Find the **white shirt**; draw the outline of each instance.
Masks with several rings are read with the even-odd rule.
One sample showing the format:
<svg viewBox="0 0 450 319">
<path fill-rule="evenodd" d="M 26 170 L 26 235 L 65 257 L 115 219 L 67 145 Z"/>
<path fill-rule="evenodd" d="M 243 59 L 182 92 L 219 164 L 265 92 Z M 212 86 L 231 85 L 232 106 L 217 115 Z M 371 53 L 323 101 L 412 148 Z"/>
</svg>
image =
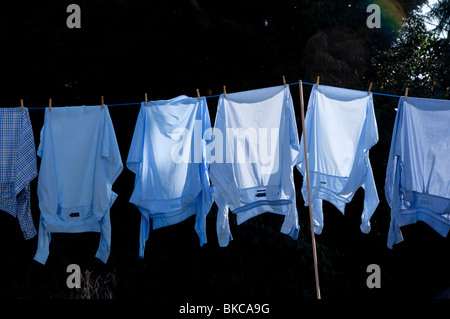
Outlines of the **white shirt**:
<svg viewBox="0 0 450 319">
<path fill-rule="evenodd" d="M 364 208 L 361 218 L 361 231 L 367 234 L 370 230 L 370 219 L 379 202 L 369 158 L 369 150 L 378 140 L 378 134 L 373 105 L 372 95 L 366 92 L 332 87 L 320 85 L 318 89 L 314 85 L 310 95 L 305 121 L 305 129 L 307 141 L 307 147 L 313 216 L 315 233 L 320 235 L 324 224 L 322 208 L 322 200 L 324 199 L 335 205 L 343 214 L 347 203 L 351 201 L 357 189 L 362 186 L 365 190 Z M 302 144 L 298 168 L 305 178 L 305 159 Z M 307 183 L 303 182 L 302 193 L 306 207 L 308 204 Z"/>
<path fill-rule="evenodd" d="M 408 97 L 405 102 L 404 97 L 400 98 L 393 132 L 386 175 L 385 192 L 386 199 L 391 207 L 391 220 L 387 244 L 389 248 L 404 240 L 399 227 L 422 221 L 426 223 L 443 236 L 447 236 L 450 226 L 450 107 L 450 101 Z"/>
<path fill-rule="evenodd" d="M 232 237 L 229 226 L 228 213 L 228 207 L 237 217 L 237 223 L 240 224 L 253 217 L 266 212 L 286 215 L 281 231 L 295 239 L 298 235 L 299 226 L 295 198 L 295 190 L 293 178 L 293 167 L 297 158 L 299 146 L 297 129 L 290 90 L 281 86 L 268 88 L 229 94 L 220 96 L 218 106 L 214 130 L 215 158 L 211 160 L 210 169 L 211 180 L 213 184 L 213 197 L 218 206 L 217 231 L 220 246 L 227 246 Z"/>
</svg>

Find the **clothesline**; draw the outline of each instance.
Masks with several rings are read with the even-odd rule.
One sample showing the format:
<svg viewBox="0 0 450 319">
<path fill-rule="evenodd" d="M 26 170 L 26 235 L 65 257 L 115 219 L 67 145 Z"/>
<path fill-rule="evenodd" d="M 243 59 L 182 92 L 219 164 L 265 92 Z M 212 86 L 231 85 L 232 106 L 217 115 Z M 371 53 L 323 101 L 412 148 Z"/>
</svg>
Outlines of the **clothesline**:
<svg viewBox="0 0 450 319">
<path fill-rule="evenodd" d="M 133 102 L 129 103 L 123 103 L 111 104 L 107 104 L 108 107 L 113 106 L 124 106 L 135 105 L 139 105 L 143 102 Z M 402 96 L 398 95 L 395 95 L 382 93 L 372 92 L 373 95 L 376 95 L 385 96 L 398 98 Z M 45 109 L 48 107 L 30 107 L 27 109 L 32 110 Z M 216 98 L 220 96 L 220 94 L 216 95 L 205 96 L 205 98 Z M 313 86 L 316 83 L 302 82 L 304 84 Z M 299 84 L 299 82 L 295 82 L 293 83 L 285 84 L 290 86 Z"/>
</svg>

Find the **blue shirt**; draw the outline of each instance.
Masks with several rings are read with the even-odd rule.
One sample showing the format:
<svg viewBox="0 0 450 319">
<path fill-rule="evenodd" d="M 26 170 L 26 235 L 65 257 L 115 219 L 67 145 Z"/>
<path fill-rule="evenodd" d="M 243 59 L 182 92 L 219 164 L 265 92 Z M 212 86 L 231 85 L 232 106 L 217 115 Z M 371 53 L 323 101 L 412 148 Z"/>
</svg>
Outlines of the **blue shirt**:
<svg viewBox="0 0 450 319">
<path fill-rule="evenodd" d="M 369 157 L 369 150 L 378 140 L 378 134 L 373 105 L 372 95 L 366 92 L 320 85 L 318 89 L 314 85 L 310 95 L 305 121 L 305 130 L 307 142 L 307 147 L 313 216 L 315 233 L 320 235 L 324 224 L 322 208 L 322 200 L 324 199 L 330 202 L 344 214 L 345 204 L 351 201 L 357 189 L 362 186 L 365 190 L 364 206 L 361 218 L 361 231 L 367 234 L 370 230 L 370 219 L 379 202 Z M 304 148 L 302 144 L 298 168 L 305 178 Z M 305 205 L 309 205 L 308 200 L 307 183 L 303 182 L 302 193 Z"/>
<path fill-rule="evenodd" d="M 406 102 L 402 96 L 399 101 L 392 138 L 386 175 L 385 188 L 386 199 L 391 208 L 391 219 L 387 246 L 390 248 L 404 240 L 399 227 L 422 221 L 426 223 L 443 236 L 447 236 L 450 226 L 450 101 L 407 97 Z"/>
<path fill-rule="evenodd" d="M 30 183 L 37 175 L 36 153 L 33 132 L 29 115 L 28 108 L 0 108 L 0 209 L 8 213 L 17 218 L 25 239 L 33 238 L 37 233 L 34 225 L 30 207 Z"/>
<path fill-rule="evenodd" d="M 65 107 L 46 109 L 44 125 L 41 131 L 39 148 L 37 154 L 42 158 L 38 182 L 39 207 L 41 212 L 38 237 L 38 249 L 34 259 L 44 265 L 49 254 L 49 246 L 52 232 L 76 233 L 81 232 L 101 232 L 99 247 L 96 257 L 106 263 L 109 256 L 111 241 L 110 209 L 117 196 L 112 190 L 112 185 L 121 172 L 123 167 L 113 126 L 106 104 L 103 108 L 99 106 Z"/>
<path fill-rule="evenodd" d="M 210 172 L 213 188 L 213 197 L 218 207 L 218 214 L 216 227 L 220 246 L 227 246 L 232 237 L 229 224 L 228 209 L 236 215 L 238 225 L 251 218 L 266 212 L 284 215 L 285 217 L 281 232 L 287 234 L 296 240 L 299 228 L 293 177 L 293 168 L 298 155 L 299 144 L 292 99 L 290 94 L 289 87 L 278 86 L 268 88 L 229 94 L 220 96 L 215 121 L 213 147 L 215 155 L 211 158 Z"/>
<path fill-rule="evenodd" d="M 148 239 L 151 219 L 153 229 L 171 225 L 181 222 L 191 216 L 196 215 L 195 229 L 199 237 L 201 246 L 207 242 L 206 231 L 206 217 L 212 204 L 212 200 L 208 174 L 208 164 L 206 160 L 206 142 L 203 138 L 203 133 L 211 127 L 206 98 L 199 99 L 180 96 L 171 100 L 155 101 L 150 101 L 146 107 L 142 102 L 127 160 L 127 166 L 136 176 L 134 188 L 130 201 L 137 206 L 141 213 L 140 244 L 139 257 L 144 258 L 145 243 Z"/>
</svg>

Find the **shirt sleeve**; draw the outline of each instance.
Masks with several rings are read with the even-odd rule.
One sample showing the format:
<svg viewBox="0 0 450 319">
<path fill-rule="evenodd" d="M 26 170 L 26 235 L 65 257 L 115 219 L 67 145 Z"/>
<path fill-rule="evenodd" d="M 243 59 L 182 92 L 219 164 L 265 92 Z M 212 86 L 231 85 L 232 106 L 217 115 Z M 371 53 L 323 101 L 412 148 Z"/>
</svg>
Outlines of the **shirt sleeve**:
<svg viewBox="0 0 450 319">
<path fill-rule="evenodd" d="M 128 155 L 126 164 L 127 168 L 137 175 L 139 173 L 140 167 L 142 163 L 143 150 L 142 149 L 144 141 L 144 128 L 145 124 L 144 119 L 144 110 L 145 106 L 141 104 L 141 107 L 136 123 Z"/>
<path fill-rule="evenodd" d="M 289 128 L 289 138 L 291 149 L 291 166 L 295 166 L 299 163 L 300 155 L 300 146 L 297 126 L 295 113 L 294 109 L 291 95 L 288 87 L 284 90 L 287 90 L 286 97 L 286 102 L 288 109 L 288 114 L 289 120 L 288 118 Z"/>
<path fill-rule="evenodd" d="M 392 136 L 386 172 L 385 187 L 385 196 L 388 203 L 391 208 L 393 208 L 393 200 L 395 185 L 395 176 L 397 172 L 398 167 L 397 163 L 399 154 L 399 150 L 401 146 L 399 142 L 400 136 L 397 135 L 401 132 L 402 120 L 401 116 L 403 108 L 403 97 L 401 97 L 399 101 L 396 118 L 395 119 Z"/>
<path fill-rule="evenodd" d="M 55 158 L 53 154 L 52 135 L 52 112 L 47 109 L 45 111 L 45 118 L 43 127 L 40 133 L 40 143 L 38 151 L 38 155 L 42 158 L 40 165 L 40 168 L 38 182 L 37 193 L 39 200 L 39 206 L 41 213 L 41 219 L 43 214 L 50 214 L 57 211 L 58 207 L 58 189 L 56 183 L 56 175 L 55 166 L 56 168 Z M 39 240 L 41 240 L 41 236 L 39 234 Z"/>
<path fill-rule="evenodd" d="M 206 153 L 206 145 L 207 141 L 205 137 L 205 131 L 211 129 L 211 124 L 208 109 L 206 102 L 206 98 L 202 97 L 200 104 L 202 117 L 202 138 L 201 142 L 202 148 L 202 162 L 199 166 L 202 183 L 202 205 L 201 210 L 197 215 L 195 228 L 198 235 L 200 239 L 200 247 L 207 243 L 206 228 L 206 217 L 211 207 L 213 202 L 212 197 L 209 176 L 208 172 L 209 164 Z"/>
<path fill-rule="evenodd" d="M 307 154 L 312 146 L 312 139 L 313 131 L 309 129 L 311 126 L 310 122 L 314 112 L 313 105 L 313 101 L 316 95 L 315 85 L 312 89 L 308 102 L 307 109 L 305 116 L 305 131 L 307 150 Z M 298 157 L 296 162 L 297 168 L 302 174 L 306 179 L 305 170 L 305 162 L 304 164 L 305 159 L 304 148 L 303 143 L 304 145 L 303 133 L 300 141 Z"/>
<path fill-rule="evenodd" d="M 38 246 L 37 251 L 33 259 L 40 263 L 45 265 L 49 255 L 49 248 L 51 240 L 51 234 L 46 228 L 44 223 L 43 222 L 43 217 L 41 216 L 39 224 L 38 241 Z"/>
<path fill-rule="evenodd" d="M 37 175 L 37 169 L 36 152 L 33 133 L 31 123 L 29 116 L 28 109 L 25 108 L 22 112 L 22 126 L 18 148 L 18 156 L 16 164 L 15 181 L 15 193 L 19 195 L 17 197 L 18 203 L 18 207 L 17 215 L 21 229 L 26 240 L 32 238 L 37 234 L 32 217 L 30 199 L 31 201 L 30 190 L 30 183 Z"/>
<path fill-rule="evenodd" d="M 123 169 L 123 166 L 119 149 L 113 125 L 109 112 L 107 108 L 104 108 L 105 112 L 107 112 L 107 116 L 105 116 L 104 130 L 102 148 L 101 156 L 108 161 L 106 168 L 106 176 L 108 180 L 112 185 L 117 178 L 120 174 Z"/>
<path fill-rule="evenodd" d="M 229 203 L 232 199 L 227 196 L 229 192 L 232 198 L 238 198 L 235 187 L 233 187 L 234 181 L 232 164 L 224 161 L 224 157 L 227 151 L 226 136 L 226 127 L 224 111 L 224 98 L 223 94 L 219 99 L 214 129 L 213 141 L 216 154 L 219 152 L 223 155 L 221 159 L 219 155 L 219 162 L 210 163 L 210 172 L 211 180 L 213 184 L 212 189 L 212 196 L 217 205 L 218 208 L 216 224 L 216 230 L 218 241 L 220 247 L 226 247 L 233 238 L 230 230 L 229 221 Z"/>
<path fill-rule="evenodd" d="M 377 192 L 374 178 L 372 168 L 369 161 L 365 178 L 363 186 L 365 191 L 365 195 L 363 212 L 361 218 L 361 224 L 360 228 L 363 233 L 369 233 L 371 229 L 370 218 L 371 218 L 379 203 L 379 200 Z"/>
<path fill-rule="evenodd" d="M 28 109 L 24 108 L 22 112 L 22 126 L 20 134 L 20 139 L 18 145 L 18 149 L 15 172 L 15 195 L 19 194 L 24 188 L 28 184 L 37 176 L 37 171 L 36 152 L 33 133 L 31 123 L 29 116 Z"/>
<path fill-rule="evenodd" d="M 369 149 L 379 141 L 376 119 L 374 111 L 372 94 L 370 94 L 367 107 L 368 107 L 366 118 L 367 118 L 366 125 L 365 139 L 364 154 L 364 158 L 366 166 L 366 173 L 364 178 L 363 187 L 365 191 L 365 195 L 363 212 L 361 218 L 361 223 L 360 228 L 363 233 L 369 233 L 371 228 L 370 219 L 379 204 L 379 200 L 369 156 Z"/>
<path fill-rule="evenodd" d="M 366 119 L 367 117 L 366 128 L 364 146 L 364 152 L 368 152 L 369 149 L 377 143 L 379 139 L 377 126 L 375 113 L 374 110 L 372 94 L 370 94 L 367 107 L 367 112 Z"/>
<path fill-rule="evenodd" d="M 229 207 L 223 200 L 221 196 L 215 197 L 218 208 L 216 226 L 216 230 L 218 238 L 218 242 L 220 247 L 227 247 L 229 243 L 233 238 L 230 230 L 229 219 Z"/>
</svg>

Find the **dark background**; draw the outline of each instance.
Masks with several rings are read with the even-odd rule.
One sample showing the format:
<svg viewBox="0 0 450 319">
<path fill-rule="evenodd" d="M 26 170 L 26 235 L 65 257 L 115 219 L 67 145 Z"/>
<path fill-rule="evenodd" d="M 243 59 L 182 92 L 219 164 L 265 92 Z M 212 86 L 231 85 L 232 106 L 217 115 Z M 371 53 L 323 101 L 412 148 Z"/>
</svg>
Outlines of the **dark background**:
<svg viewBox="0 0 450 319">
<path fill-rule="evenodd" d="M 32 107 L 46 107 L 51 97 L 55 108 L 71 105 L 98 105 L 103 95 L 107 104 L 141 102 L 147 92 L 150 100 L 169 99 L 182 94 L 194 96 L 197 87 L 202 95 L 221 94 L 223 84 L 230 93 L 282 84 L 282 74 L 290 84 L 301 80 L 312 82 L 320 75 L 322 84 L 365 90 L 374 81 L 372 91 L 401 95 L 408 84 L 413 96 L 449 98 L 448 40 L 434 39 L 427 48 L 433 47 L 441 56 L 419 54 L 414 63 L 429 66 L 421 79 L 413 76 L 416 69 L 406 70 L 400 62 L 411 63 L 416 41 L 428 39 L 424 27 L 413 10 L 426 1 L 390 1 L 399 5 L 403 11 L 382 7 L 383 13 L 391 9 L 396 18 L 389 20 L 383 15 L 382 29 L 369 29 L 366 25 L 368 1 L 270 1 L 266 0 L 190 1 L 80 1 L 74 2 L 81 6 L 81 29 L 69 29 L 66 25 L 68 1 L 29 2 L 15 1 L 13 6 L 0 8 L 0 82 L 2 107 L 17 107 L 21 98 L 29 109 L 37 148 L 45 111 Z M 37 236 L 25 242 L 17 221 L 8 214 L 0 213 L 0 275 L 0 298 L 27 299 L 52 299 L 81 297 L 66 287 L 66 267 L 73 263 L 80 265 L 82 271 L 90 270 L 113 298 L 187 302 L 282 302 L 315 298 L 314 277 L 308 211 L 300 194 L 302 179 L 298 171 L 294 172 L 301 231 L 297 242 L 280 233 L 283 217 L 266 213 L 238 226 L 231 214 L 231 229 L 234 239 L 226 249 L 218 246 L 215 227 L 217 209 L 214 205 L 207 218 L 208 244 L 200 248 L 192 217 L 180 224 L 150 232 L 144 260 L 138 258 L 140 212 L 129 200 L 134 186 L 134 175 L 125 167 L 112 189 L 119 195 L 111 210 L 112 230 L 112 251 L 106 266 L 95 258 L 99 237 L 97 233 L 53 234 L 48 262 L 43 266 L 33 260 L 37 245 Z M 384 197 L 384 180 L 397 98 L 374 96 L 380 140 L 369 152 L 381 202 L 371 220 L 371 234 L 362 234 L 359 228 L 365 192 L 360 188 L 343 215 L 329 203 L 324 202 L 324 227 L 322 235 L 316 236 L 321 290 L 323 299 L 357 299 L 432 298 L 450 286 L 448 250 L 450 243 L 422 222 L 402 228 L 405 240 L 390 250 L 386 247 L 390 210 Z M 109 107 L 124 165 L 132 137 L 139 105 Z M 381 268 L 381 289 L 367 289 L 368 264 L 378 264 Z M 31 198 L 33 218 L 37 228 L 39 214 L 36 178 L 32 183 Z M 291 85 L 298 127 L 301 134 L 298 85 Z M 213 123 L 218 98 L 208 98 L 208 105 Z M 400 29 L 402 16 L 410 27 L 406 36 Z M 395 43 L 400 34 L 405 38 L 400 49 Z M 311 88 L 305 85 L 305 104 Z"/>
</svg>

